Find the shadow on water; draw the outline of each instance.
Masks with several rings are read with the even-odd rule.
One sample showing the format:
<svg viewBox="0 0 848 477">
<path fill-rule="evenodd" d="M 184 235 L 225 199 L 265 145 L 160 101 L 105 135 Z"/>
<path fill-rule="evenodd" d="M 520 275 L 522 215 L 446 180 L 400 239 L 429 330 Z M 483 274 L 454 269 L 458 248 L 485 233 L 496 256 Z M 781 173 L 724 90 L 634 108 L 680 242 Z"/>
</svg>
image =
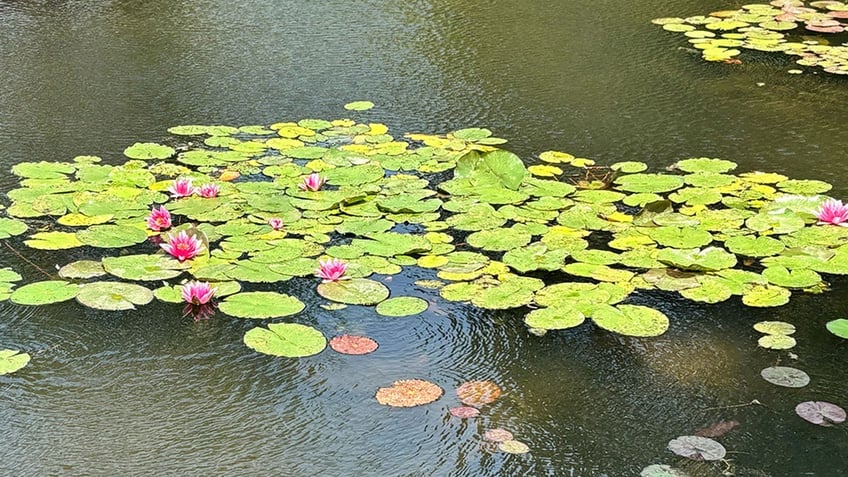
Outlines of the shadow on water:
<svg viewBox="0 0 848 477">
<path fill-rule="evenodd" d="M 181 317 L 181 307 L 156 302 L 128 313 L 100 313 L 72 302 L 30 309 L 0 302 L 2 346 L 30 351 L 34 359 L 23 372 L 0 378 L 0 419 L 7 424 L 0 469 L 10 475 L 526 475 L 633 476 L 650 463 L 680 463 L 665 447 L 669 440 L 722 420 L 737 420 L 740 427 L 722 438 L 738 475 L 838 475 L 848 464 L 845 430 L 816 428 L 793 415 L 794 405 L 803 400 L 842 400 L 846 394 L 845 344 L 824 330 L 825 321 L 845 315 L 848 284 L 839 280 L 825 296 L 798 294 L 788 306 L 762 311 L 733 302 L 701 306 L 661 293 L 630 298 L 661 308 L 673 321 L 668 334 L 655 339 L 622 338 L 587 324 L 538 338 L 527 333 L 521 312 L 491 312 L 449 302 L 407 284 L 428 275 L 413 268 L 389 283 L 394 295 L 411 294 L 430 300 L 431 308 L 420 316 L 396 319 L 378 316 L 368 306 L 326 311 L 309 278 L 280 285 L 309 305 L 295 320 L 317 327 L 328 336 L 344 333 L 368 334 L 382 345 L 370 356 L 346 356 L 329 351 L 301 360 L 276 359 L 250 352 L 240 337 L 258 322 L 220 316 L 200 323 Z M 845 195 L 847 137 L 840 130 L 846 96 L 844 80 L 820 75 L 786 76 L 784 63 L 751 61 L 739 66 L 707 64 L 679 49 L 680 39 L 648 23 L 651 17 L 694 14 L 740 6 L 727 1 L 696 5 L 687 1 L 517 1 L 301 2 L 213 1 L 0 1 L 0 144 L 4 168 L 27 160 L 65 160 L 79 154 L 96 154 L 115 162 L 133 141 L 161 141 L 168 126 L 190 123 L 246 125 L 312 117 L 343 118 L 345 102 L 366 98 L 379 105 L 363 117 L 388 124 L 394 132 L 443 132 L 467 126 L 489 127 L 527 161 L 543 150 L 559 149 L 607 163 L 637 159 L 659 169 L 684 157 L 718 157 L 738 162 L 740 171 L 758 169 L 833 182 L 835 196 Z M 409 377 L 434 381 L 447 391 L 435 404 L 409 409 L 389 409 L 372 399 L 377 388 Z M 451 418 L 447 409 L 460 403 L 453 389 L 468 379 L 492 379 L 506 391 L 475 420 Z M 796 357 L 757 348 L 753 322 L 779 318 L 798 326 Z M 759 370 L 780 360 L 808 370 L 814 382 L 802 391 L 777 388 L 759 379 Z M 504 427 L 532 448 L 528 455 L 493 453 L 482 444 L 484 430 Z M 27 257 L 46 270 L 73 260 L 73 256 L 40 252 Z M 40 279 L 39 272 L 3 247 L 4 264 L 25 272 L 26 280 Z M 693 475 L 718 475 L 719 466 L 692 470 Z M 2 191 L 14 188 L 15 177 L 0 176 Z"/>
</svg>

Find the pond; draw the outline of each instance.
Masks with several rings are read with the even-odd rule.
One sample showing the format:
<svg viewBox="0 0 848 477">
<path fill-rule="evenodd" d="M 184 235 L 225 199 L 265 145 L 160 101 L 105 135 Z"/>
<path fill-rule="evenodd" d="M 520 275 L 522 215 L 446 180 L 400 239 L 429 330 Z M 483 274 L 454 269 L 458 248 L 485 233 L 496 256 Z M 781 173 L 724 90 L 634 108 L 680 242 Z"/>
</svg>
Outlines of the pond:
<svg viewBox="0 0 848 477">
<path fill-rule="evenodd" d="M 386 318 L 367 306 L 325 311 L 312 279 L 293 280 L 285 289 L 309 304 L 295 320 L 319 328 L 325 335 L 366 334 L 381 344 L 377 352 L 361 357 L 326 351 L 302 359 L 274 358 L 247 349 L 241 337 L 258 322 L 219 315 L 201 322 L 182 317 L 182 306 L 157 301 L 128 312 L 101 312 L 70 302 L 33 308 L 0 301 L 0 347 L 26 350 L 33 358 L 24 370 L 0 378 L 0 419 L 6 423 L 0 470 L 9 475 L 288 475 L 473 476 L 516 475 L 633 476 L 652 463 L 678 464 L 696 475 L 839 475 L 848 464 L 845 427 L 823 428 L 806 422 L 793 413 L 796 403 L 812 400 L 848 405 L 846 341 L 827 333 L 825 322 L 844 317 L 848 304 L 848 281 L 832 276 L 826 294 L 796 293 L 789 304 L 774 308 L 748 308 L 737 298 L 713 305 L 693 303 L 672 293 L 644 293 L 635 301 L 663 311 L 670 319 L 669 331 L 656 338 L 628 338 L 588 325 L 535 337 L 523 322 L 524 310 L 486 311 L 413 288 L 412 281 L 432 276 L 413 268 L 388 283 L 394 294 L 414 294 L 432 301 L 428 310 L 414 317 Z M 848 136 L 841 131 L 847 97 L 844 79 L 811 70 L 790 76 L 791 60 L 764 55 L 743 57 L 743 64 L 705 63 L 686 49 L 682 38 L 649 23 L 655 17 L 694 15 L 741 6 L 725 0 L 612 2 L 608 0 L 463 2 L 458 0 L 363 1 L 122 1 L 0 0 L 0 144 L 4 169 L 25 161 L 66 161 L 78 155 L 98 155 L 111 165 L 125 161 L 121 151 L 135 142 L 173 141 L 166 128 L 182 124 L 266 125 L 305 118 L 337 119 L 351 115 L 342 105 L 359 99 L 375 102 L 367 121 L 385 123 L 397 138 L 404 132 L 442 134 L 465 127 L 488 127 L 530 165 L 542 151 L 560 150 L 604 164 L 640 160 L 656 171 L 684 158 L 708 157 L 735 161 L 738 172 L 761 170 L 832 183 L 831 197 L 846 198 Z M 740 425 L 720 440 L 728 450 L 729 466 L 687 464 L 665 448 L 671 439 L 731 419 Z M 14 238 L 0 246 L 2 262 L 33 282 L 84 253 L 33 251 Z M 378 388 L 402 379 L 427 379 L 447 390 L 436 403 L 405 409 L 380 406 L 373 397 Z M 475 419 L 451 418 L 447 409 L 460 403 L 453 389 L 467 380 L 492 380 L 504 393 Z M 789 352 L 759 348 L 753 324 L 767 319 L 794 323 L 798 345 Z M 760 378 L 760 369 L 778 364 L 803 368 L 813 377 L 802 390 L 776 387 Z M 491 451 L 481 436 L 492 428 L 506 428 L 531 449 L 525 455 Z M 5 173 L 0 180 L 3 193 L 15 188 L 20 178 Z"/>
</svg>

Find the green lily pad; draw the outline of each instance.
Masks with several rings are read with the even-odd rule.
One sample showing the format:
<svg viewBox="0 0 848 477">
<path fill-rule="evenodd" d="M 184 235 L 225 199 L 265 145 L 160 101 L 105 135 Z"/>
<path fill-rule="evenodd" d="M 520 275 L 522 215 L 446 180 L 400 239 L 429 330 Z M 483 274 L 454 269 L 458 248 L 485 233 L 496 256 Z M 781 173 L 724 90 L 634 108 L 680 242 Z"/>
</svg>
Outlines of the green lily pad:
<svg viewBox="0 0 848 477">
<path fill-rule="evenodd" d="M 280 357 L 305 357 L 320 353 L 326 346 L 326 339 L 322 333 L 316 329 L 305 325 L 294 323 L 270 323 L 267 328 L 257 327 L 245 333 L 243 340 L 248 347 L 260 353 Z"/>
<path fill-rule="evenodd" d="M 762 271 L 762 275 L 772 284 L 787 288 L 805 288 L 814 286 L 818 284 L 822 281 L 820 275 L 812 270 L 804 269 L 790 270 L 785 267 L 779 266 L 769 266 Z"/>
<path fill-rule="evenodd" d="M 58 272 L 60 277 L 70 279 L 80 279 L 97 277 L 107 274 L 101 263 L 102 262 L 90 260 L 82 260 L 70 263 L 62 267 Z"/>
<path fill-rule="evenodd" d="M 117 225 L 95 225 L 86 229 L 76 232 L 76 238 L 81 242 L 86 245 L 103 248 L 118 248 L 125 247 L 141 243 L 148 239 L 145 231 L 137 228 Z"/>
<path fill-rule="evenodd" d="M 480 308 L 489 309 L 504 309 L 515 308 L 530 304 L 534 298 L 534 291 L 542 288 L 544 284 L 541 280 L 528 277 L 515 277 L 509 280 L 506 280 L 493 287 L 484 288 L 477 293 L 471 299 L 472 304 Z"/>
<path fill-rule="evenodd" d="M 374 103 L 369 101 L 355 101 L 345 104 L 344 107 L 345 109 L 353 111 L 363 111 L 372 109 L 374 107 Z"/>
<path fill-rule="evenodd" d="M 332 301 L 348 304 L 365 305 L 373 305 L 383 301 L 389 296 L 389 289 L 381 283 L 373 280 L 362 278 L 355 278 L 348 280 L 341 280 L 333 282 L 326 282 L 319 284 L 317 290 L 320 295 Z"/>
<path fill-rule="evenodd" d="M 707 245 L 713 241 L 713 236 L 707 231 L 690 227 L 688 228 L 664 226 L 665 227 L 645 228 L 644 233 L 659 244 L 668 247 L 680 249 L 690 249 L 700 247 Z"/>
<path fill-rule="evenodd" d="M 826 328 L 833 334 L 839 337 L 844 339 L 848 339 L 848 319 L 838 319 L 830 321 L 826 324 Z"/>
<path fill-rule="evenodd" d="M 656 256 L 656 260 L 673 267 L 683 270 L 708 271 L 716 271 L 734 267 L 737 262 L 736 256 L 727 252 L 719 247 L 708 247 L 704 249 L 689 249 L 683 250 L 671 248 L 659 250 Z"/>
<path fill-rule="evenodd" d="M 110 311 L 135 309 L 135 305 L 145 305 L 154 299 L 152 291 L 140 285 L 128 283 L 99 281 L 85 284 L 79 287 L 79 293 L 75 296 L 78 302 L 91 308 Z"/>
<path fill-rule="evenodd" d="M 79 286 L 65 281 L 57 280 L 44 281 L 36 282 L 19 287 L 10 295 L 10 300 L 14 303 L 24 305 L 42 305 L 56 303 L 66 301 L 75 297 L 79 291 Z"/>
<path fill-rule="evenodd" d="M 619 187 L 620 190 L 631 192 L 644 193 L 656 193 L 669 192 L 684 186 L 684 180 L 682 176 L 678 176 L 658 174 L 637 173 L 623 176 L 616 179 L 615 182 Z"/>
<path fill-rule="evenodd" d="M 786 335 L 791 335 L 796 331 L 795 326 L 789 323 L 780 321 L 764 321 L 756 323 L 753 327 L 757 331 L 765 334 Z"/>
<path fill-rule="evenodd" d="M 29 363 L 31 358 L 29 354 L 14 350 L 4 349 L 0 351 L 0 375 L 4 375 L 12 373 L 21 369 Z"/>
<path fill-rule="evenodd" d="M 0 239 L 4 239 L 13 236 L 19 235 L 27 231 L 28 227 L 24 222 L 15 219 L 5 218 L 0 218 Z"/>
<path fill-rule="evenodd" d="M 379 303 L 375 309 L 377 313 L 384 316 L 397 317 L 411 316 L 424 312 L 429 306 L 427 301 L 417 297 L 393 297 Z"/>
<path fill-rule="evenodd" d="M 783 305 L 789 302 L 791 292 L 785 288 L 773 285 L 755 285 L 746 291 L 742 297 L 743 303 L 748 306 L 759 307 L 774 307 Z"/>
<path fill-rule="evenodd" d="M 176 152 L 172 147 L 154 143 L 136 143 L 124 150 L 124 155 L 132 159 L 166 159 L 174 155 Z"/>
<path fill-rule="evenodd" d="M 728 172 L 736 168 L 737 164 L 728 160 L 705 158 L 693 158 L 679 161 L 674 165 L 679 169 L 691 173 L 713 173 L 720 174 Z"/>
<path fill-rule="evenodd" d="M 74 248 L 86 245 L 80 241 L 75 233 L 65 232 L 40 232 L 30 236 L 30 239 L 23 241 L 27 246 L 35 249 L 48 250 L 57 250 Z"/>
<path fill-rule="evenodd" d="M 653 464 L 644 468 L 640 473 L 640 477 L 689 477 L 689 475 L 683 471 L 674 468 L 667 465 Z"/>
<path fill-rule="evenodd" d="M 764 348 L 770 349 L 781 350 L 790 349 L 796 345 L 795 339 L 789 336 L 783 335 L 765 335 L 758 340 L 758 345 Z"/>
<path fill-rule="evenodd" d="M 299 313 L 305 308 L 305 304 L 296 298 L 288 295 L 274 292 L 244 292 L 231 295 L 219 304 L 220 311 L 235 317 L 255 319 L 262 319 L 289 316 Z"/>
<path fill-rule="evenodd" d="M 532 238 L 529 233 L 522 232 L 512 228 L 505 228 L 501 229 L 493 229 L 474 232 L 467 237 L 467 243 L 474 247 L 489 251 L 505 251 L 521 247 L 528 244 Z"/>
<path fill-rule="evenodd" d="M 668 329 L 669 323 L 668 318 L 660 311 L 640 305 L 619 305 L 615 306 L 605 305 L 598 305 L 591 313 L 592 320 L 601 328 L 627 336 L 642 337 L 650 337 L 662 335 Z"/>
<path fill-rule="evenodd" d="M 549 249 L 546 245 L 536 242 L 524 247 L 515 248 L 506 252 L 503 257 L 504 264 L 522 273 L 537 270 L 553 271 L 559 269 L 563 266 L 565 259 L 569 254 L 569 251 L 565 249 Z"/>
<path fill-rule="evenodd" d="M 531 328 L 550 330 L 566 329 L 578 326 L 585 321 L 585 316 L 578 309 L 567 307 L 552 307 L 537 309 L 532 311 L 526 315 L 524 320 L 526 325 Z"/>
<path fill-rule="evenodd" d="M 455 177 L 461 178 L 465 177 L 476 178 L 496 184 L 511 190 L 517 190 L 522 182 L 529 174 L 522 160 L 513 153 L 503 150 L 497 150 L 481 154 L 476 151 L 471 151 L 460 158 L 457 162 L 457 166 L 455 170 Z"/>
<path fill-rule="evenodd" d="M 169 257 L 162 255 L 154 255 L 142 254 L 140 255 L 129 255 L 117 257 L 104 257 L 102 261 L 103 269 L 110 274 L 128 280 L 140 280 L 145 281 L 166 280 L 178 276 L 191 265 L 185 263 L 181 263 Z"/>
<path fill-rule="evenodd" d="M 763 257 L 776 255 L 783 251 L 785 247 L 782 241 L 769 237 L 756 237 L 745 235 L 728 238 L 725 242 L 725 246 L 732 252 L 741 255 L 752 257 Z"/>
</svg>

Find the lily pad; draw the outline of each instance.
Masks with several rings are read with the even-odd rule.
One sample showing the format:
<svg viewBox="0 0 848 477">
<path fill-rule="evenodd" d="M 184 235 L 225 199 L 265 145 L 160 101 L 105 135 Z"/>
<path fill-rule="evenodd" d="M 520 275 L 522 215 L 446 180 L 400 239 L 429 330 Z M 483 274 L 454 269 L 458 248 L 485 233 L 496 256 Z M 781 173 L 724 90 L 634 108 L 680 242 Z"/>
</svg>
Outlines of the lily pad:
<svg viewBox="0 0 848 477">
<path fill-rule="evenodd" d="M 792 335 L 796 330 L 795 326 L 790 323 L 779 321 L 762 321 L 753 325 L 753 328 L 757 331 L 765 334 L 780 335 Z"/>
<path fill-rule="evenodd" d="M 79 293 L 75 296 L 78 302 L 91 308 L 110 311 L 135 309 L 135 305 L 144 305 L 150 302 L 154 297 L 152 291 L 140 285 L 129 283 L 100 281 L 84 284 L 79 287 Z"/>
<path fill-rule="evenodd" d="M 132 159 L 166 159 L 174 155 L 176 152 L 172 147 L 154 143 L 136 143 L 124 150 L 124 155 Z"/>
<path fill-rule="evenodd" d="M 259 292 L 244 292 L 231 295 L 219 304 L 219 309 L 229 315 L 242 318 L 262 319 L 295 315 L 305 308 L 305 304 L 296 298 L 288 295 L 274 292 L 257 291 Z"/>
<path fill-rule="evenodd" d="M 806 386 L 810 381 L 809 375 L 803 371 L 795 368 L 782 366 L 774 366 L 762 369 L 760 374 L 766 381 L 779 386 L 793 388 L 800 388 Z"/>
<path fill-rule="evenodd" d="M 58 272 L 60 277 L 70 279 L 80 279 L 97 277 L 107 274 L 101 263 L 102 262 L 90 260 L 82 260 L 70 263 L 62 267 Z"/>
<path fill-rule="evenodd" d="M 796 344 L 796 340 L 790 336 L 784 335 L 765 335 L 758 340 L 758 345 L 764 348 L 779 350 L 792 349 Z"/>
<path fill-rule="evenodd" d="M 372 109 L 374 107 L 374 103 L 370 101 L 355 101 L 345 104 L 344 107 L 345 109 L 353 111 L 363 111 Z"/>
<path fill-rule="evenodd" d="M 375 396 L 376 399 L 380 404 L 395 407 L 412 407 L 430 403 L 440 398 L 444 391 L 437 385 L 431 382 L 417 379 L 395 381 L 392 386 L 379 388 Z"/>
<path fill-rule="evenodd" d="M 294 323 L 270 323 L 267 328 L 257 327 L 246 332 L 243 339 L 244 343 L 250 348 L 260 353 L 274 356 L 294 358 L 310 356 L 320 353 L 326 346 L 327 342 L 323 334 L 316 329 L 305 325 Z"/>
<path fill-rule="evenodd" d="M 671 466 L 659 464 L 653 464 L 644 468 L 640 473 L 640 477 L 688 477 L 688 474 L 680 470 L 671 467 Z"/>
<path fill-rule="evenodd" d="M 498 443 L 498 449 L 504 452 L 511 454 L 522 454 L 526 453 L 530 450 L 528 446 L 522 442 L 515 440 L 506 440 Z"/>
<path fill-rule="evenodd" d="M 839 337 L 844 339 L 848 339 L 848 319 L 838 319 L 830 321 L 826 324 L 826 328 L 833 334 Z"/>
<path fill-rule="evenodd" d="M 59 280 L 47 280 L 28 284 L 20 287 L 15 290 L 9 298 L 14 303 L 24 305 L 42 305 L 56 303 L 66 301 L 76 297 L 79 291 L 79 285 Z"/>
<path fill-rule="evenodd" d="M 373 305 L 381 302 L 389 297 L 389 289 L 381 283 L 373 280 L 362 278 L 355 278 L 348 280 L 341 280 L 333 282 L 327 282 L 319 284 L 317 290 L 320 295 L 327 299 L 341 303 L 361 305 Z"/>
<path fill-rule="evenodd" d="M 455 417 L 463 419 L 478 417 L 480 413 L 479 409 L 473 407 L 467 406 L 459 406 L 457 407 L 453 407 L 449 409 L 450 414 Z"/>
<path fill-rule="evenodd" d="M 4 375 L 12 373 L 21 369 L 29 363 L 31 358 L 29 354 L 14 350 L 5 349 L 0 351 L 0 375 Z"/>
<path fill-rule="evenodd" d="M 485 431 L 483 438 L 488 441 L 495 442 L 502 442 L 512 440 L 514 439 L 513 433 L 504 429 L 499 428 L 489 429 L 490 430 Z"/>
<path fill-rule="evenodd" d="M 456 392 L 462 403 L 469 406 L 479 407 L 494 402 L 502 393 L 501 389 L 493 381 L 468 381 L 457 387 Z"/>
<path fill-rule="evenodd" d="M 538 329 L 552 330 L 572 328 L 578 326 L 584 322 L 585 317 L 578 309 L 567 307 L 551 307 L 538 309 L 532 311 L 526 315 L 524 320 L 528 327 Z"/>
<path fill-rule="evenodd" d="M 397 317 L 411 316 L 424 312 L 429 306 L 427 301 L 417 297 L 395 297 L 387 299 L 377 304 L 375 311 L 379 314 L 384 316 Z"/>
<path fill-rule="evenodd" d="M 619 305 L 615 306 L 605 305 L 598 305 L 591 313 L 592 320 L 601 328 L 627 336 L 642 337 L 650 337 L 662 335 L 668 329 L 669 321 L 665 314 L 657 310 L 639 305 Z"/>
<path fill-rule="evenodd" d="M 698 460 L 713 461 L 723 459 L 726 454 L 726 449 L 719 443 L 712 439 L 696 436 L 682 436 L 672 440 L 668 444 L 668 449 L 678 455 L 694 460 Z"/>
<path fill-rule="evenodd" d="M 828 402 L 816 401 L 808 401 L 797 404 L 795 411 L 801 418 L 807 421 L 821 426 L 828 427 L 834 424 L 840 424 L 846 420 L 846 413 L 844 409 L 837 405 Z"/>
<path fill-rule="evenodd" d="M 120 248 L 129 246 L 144 242 L 147 238 L 145 231 L 138 228 L 115 225 L 95 225 L 86 229 L 76 232 L 76 238 L 85 245 L 104 248 Z"/>
<path fill-rule="evenodd" d="M 359 336 L 344 334 L 332 338 L 329 343 L 330 346 L 333 350 L 343 354 L 356 355 L 361 355 L 370 353 L 374 351 L 378 348 L 378 343 L 373 339 L 363 336 Z"/>
</svg>

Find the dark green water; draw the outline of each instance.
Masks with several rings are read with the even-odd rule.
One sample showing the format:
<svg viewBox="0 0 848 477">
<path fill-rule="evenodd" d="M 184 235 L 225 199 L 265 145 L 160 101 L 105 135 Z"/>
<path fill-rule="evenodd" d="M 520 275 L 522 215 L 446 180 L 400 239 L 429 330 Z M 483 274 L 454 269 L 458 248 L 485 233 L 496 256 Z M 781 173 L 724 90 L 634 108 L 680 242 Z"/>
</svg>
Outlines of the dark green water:
<svg viewBox="0 0 848 477">
<path fill-rule="evenodd" d="M 847 344 L 824 331 L 824 322 L 847 315 L 848 282 L 838 281 L 826 295 L 795 294 L 789 306 L 753 310 L 733 301 L 711 306 L 693 304 L 665 294 L 639 294 L 634 299 L 663 309 L 673 322 L 667 335 L 654 339 L 621 338 L 588 326 L 539 338 L 528 334 L 519 313 L 483 312 L 416 291 L 435 304 L 421 317 L 388 320 L 365 307 L 330 313 L 318 307 L 313 284 L 305 281 L 281 288 L 314 304 L 296 319 L 330 334 L 365 333 L 382 343 L 378 352 L 362 358 L 329 352 L 301 360 L 275 359 L 253 353 L 240 342 L 243 332 L 257 324 L 221 316 L 200 324 L 181 318 L 179 307 L 154 303 L 132 313 L 100 313 L 73 303 L 39 308 L 0 303 L 0 347 L 24 349 L 34 355 L 29 367 L 0 379 L 0 415 L 5 437 L 0 445 L 0 473 L 7 475 L 70 475 L 493 476 L 497 475 L 628 476 L 653 463 L 681 463 L 665 447 L 668 441 L 722 419 L 737 419 L 741 426 L 722 438 L 737 476 L 836 476 L 848 469 L 848 438 L 844 428 L 818 428 L 793 415 L 795 403 L 821 399 L 848 406 Z M 717 157 L 738 162 L 738 171 L 763 170 L 834 183 L 833 196 L 846 197 L 848 137 L 843 132 L 848 86 L 843 79 L 822 75 L 787 76 L 788 61 L 766 57 L 735 65 L 707 64 L 679 49 L 684 40 L 649 23 L 651 17 L 700 14 L 741 5 L 725 1 L 495 0 L 490 2 L 341 0 L 309 1 L 0 1 L 0 161 L 5 169 L 28 160 L 65 160 L 82 153 L 116 161 L 133 141 L 162 141 L 167 127 L 179 124 L 262 124 L 307 118 L 344 118 L 343 103 L 366 98 L 378 104 L 368 118 L 387 124 L 396 135 L 406 131 L 440 133 L 467 126 L 489 127 L 529 162 L 538 152 L 556 148 L 606 164 L 623 160 L 645 161 L 658 169 L 686 157 Z M 375 403 L 376 388 L 412 377 L 432 380 L 449 391 L 436 403 L 412 409 L 392 409 Z M 468 379 L 494 379 L 506 392 L 476 420 L 462 422 L 446 414 L 458 402 L 451 389 Z M 782 319 L 798 326 L 796 359 L 757 348 L 752 324 L 764 319 Z M 780 360 L 808 371 L 814 381 L 805 389 L 776 388 L 760 379 L 759 370 Z M 532 448 L 528 455 L 492 454 L 481 447 L 483 430 L 503 426 Z M 0 246 L 3 262 L 35 281 L 39 272 Z M 37 253 L 30 258 L 46 269 L 78 258 Z M 390 284 L 397 294 L 424 272 L 411 269 Z M 720 475 L 720 466 L 695 469 L 692 475 Z M 4 174 L 0 188 L 10 190 L 16 178 Z M 763 405 L 731 407 L 757 400 Z"/>
</svg>

